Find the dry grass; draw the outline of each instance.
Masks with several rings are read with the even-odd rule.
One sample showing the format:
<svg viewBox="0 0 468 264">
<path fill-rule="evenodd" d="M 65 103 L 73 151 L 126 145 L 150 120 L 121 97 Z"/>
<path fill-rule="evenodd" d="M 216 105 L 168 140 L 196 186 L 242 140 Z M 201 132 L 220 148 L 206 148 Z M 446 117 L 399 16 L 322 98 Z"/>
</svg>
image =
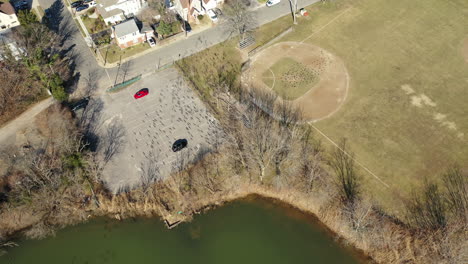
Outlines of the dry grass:
<svg viewBox="0 0 468 264">
<path fill-rule="evenodd" d="M 424 177 L 436 178 L 448 167 L 454 163 L 462 163 L 468 159 L 466 143 L 468 139 L 468 109 L 464 99 L 468 97 L 466 87 L 468 65 L 464 60 L 460 50 L 461 43 L 468 34 L 468 2 L 460 0 L 455 1 L 417 0 L 410 3 L 406 1 L 365 0 L 349 1 L 343 0 L 309 6 L 310 17 L 299 17 L 299 25 L 294 27 L 294 31 L 278 41 L 301 41 L 322 47 L 341 58 L 345 63 L 351 78 L 349 95 L 341 109 L 330 118 L 314 124 L 335 142 L 345 136 L 356 153 L 356 158 L 392 188 L 387 188 L 365 171 L 360 171 L 366 178 L 365 191 L 386 209 L 400 216 L 402 211 L 400 197 L 407 197 L 415 186 L 420 186 Z M 272 35 L 291 25 L 290 17 L 286 16 L 260 28 L 259 32 L 267 32 Z"/>
<path fill-rule="evenodd" d="M 117 45 L 113 44 L 110 44 L 109 46 L 100 49 L 101 53 L 106 60 L 107 63 L 115 63 L 120 61 L 120 59 L 124 59 L 135 55 L 140 53 L 150 48 L 149 44 L 145 43 L 143 43 L 124 49 L 120 49 Z"/>
</svg>

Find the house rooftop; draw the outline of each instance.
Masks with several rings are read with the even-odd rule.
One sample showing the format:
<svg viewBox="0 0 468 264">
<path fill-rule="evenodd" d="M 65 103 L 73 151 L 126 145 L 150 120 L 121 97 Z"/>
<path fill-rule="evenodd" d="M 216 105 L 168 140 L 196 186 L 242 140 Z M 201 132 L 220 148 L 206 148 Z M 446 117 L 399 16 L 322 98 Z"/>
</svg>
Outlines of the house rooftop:
<svg viewBox="0 0 468 264">
<path fill-rule="evenodd" d="M 139 32 L 139 29 L 134 19 L 131 19 L 119 24 L 113 27 L 117 38 L 122 37 L 135 32 Z"/>
<path fill-rule="evenodd" d="M 152 27 L 147 23 L 143 23 L 143 25 L 141 31 L 142 32 L 150 32 L 154 31 Z"/>
<path fill-rule="evenodd" d="M 8 2 L 0 2 L 0 13 L 3 13 L 9 15 L 15 14 L 15 11 L 12 5 Z"/>
<path fill-rule="evenodd" d="M 98 4 L 103 6 L 105 8 L 116 4 L 120 1 L 118 0 L 98 0 Z"/>
<path fill-rule="evenodd" d="M 122 20 L 124 17 L 124 15 L 122 10 L 117 8 L 115 9 L 109 10 L 111 11 L 106 11 L 105 7 L 101 4 L 98 4 L 97 7 L 97 12 L 101 15 L 103 19 L 109 18 L 118 15 L 120 15 Z"/>
</svg>

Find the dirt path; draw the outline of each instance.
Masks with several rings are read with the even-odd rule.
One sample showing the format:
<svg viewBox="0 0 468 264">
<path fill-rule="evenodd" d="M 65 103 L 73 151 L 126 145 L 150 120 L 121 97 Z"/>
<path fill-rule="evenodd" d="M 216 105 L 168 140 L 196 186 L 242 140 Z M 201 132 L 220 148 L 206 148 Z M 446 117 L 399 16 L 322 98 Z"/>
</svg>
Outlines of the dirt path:
<svg viewBox="0 0 468 264">
<path fill-rule="evenodd" d="M 33 122 L 36 115 L 51 105 L 54 101 L 52 97 L 46 99 L 37 103 L 24 112 L 19 116 L 15 119 L 7 123 L 7 124 L 0 128 L 0 145 L 4 146 L 10 144 L 15 143 L 15 137 L 17 132 L 22 129 L 25 128 Z"/>
</svg>

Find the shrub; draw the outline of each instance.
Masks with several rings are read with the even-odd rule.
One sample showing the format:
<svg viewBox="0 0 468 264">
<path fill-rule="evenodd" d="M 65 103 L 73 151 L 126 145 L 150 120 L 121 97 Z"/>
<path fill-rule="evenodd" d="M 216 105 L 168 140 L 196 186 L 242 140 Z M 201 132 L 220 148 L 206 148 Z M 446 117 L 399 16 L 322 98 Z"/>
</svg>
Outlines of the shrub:
<svg viewBox="0 0 468 264">
<path fill-rule="evenodd" d="M 203 21 L 204 16 L 203 15 L 199 15 L 198 14 L 197 19 L 201 21 L 202 19 Z"/>
</svg>

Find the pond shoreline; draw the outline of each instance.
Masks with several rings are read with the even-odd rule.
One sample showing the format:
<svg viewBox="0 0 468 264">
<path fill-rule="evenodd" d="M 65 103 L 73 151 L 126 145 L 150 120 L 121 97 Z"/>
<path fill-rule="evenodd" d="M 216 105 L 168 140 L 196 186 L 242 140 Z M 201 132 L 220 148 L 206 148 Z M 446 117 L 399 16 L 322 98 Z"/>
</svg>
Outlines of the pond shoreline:
<svg viewBox="0 0 468 264">
<path fill-rule="evenodd" d="M 78 225 L 99 217 L 106 217 L 111 219 L 122 220 L 132 218 L 158 218 L 165 223 L 167 229 L 177 228 L 177 225 L 183 223 L 190 223 L 196 215 L 202 214 L 236 201 L 242 201 L 249 202 L 261 200 L 278 206 L 287 211 L 289 215 L 300 216 L 307 223 L 315 226 L 324 231 L 342 247 L 346 252 L 362 262 L 376 262 L 366 252 L 349 241 L 346 238 L 340 230 L 331 228 L 327 223 L 323 222 L 317 214 L 316 207 L 310 205 L 314 204 L 300 199 L 291 190 L 287 191 L 276 191 L 269 187 L 254 185 L 246 185 L 227 192 L 222 192 L 207 198 L 197 200 L 198 208 L 189 213 L 177 214 L 161 214 L 157 207 L 150 204 L 138 205 L 135 204 L 129 199 L 120 200 L 116 204 L 116 199 L 122 195 L 108 196 L 104 194 L 97 194 L 100 206 L 96 208 L 95 203 L 90 202 L 87 207 L 79 208 L 75 208 L 67 215 L 62 218 L 57 218 L 52 221 L 49 220 L 47 224 L 54 226 L 54 230 L 50 233 L 41 236 L 35 237 L 28 234 L 28 230 L 35 228 L 36 225 L 42 225 L 42 220 L 44 216 L 39 218 L 37 222 L 33 222 L 29 223 L 25 226 L 16 226 L 16 230 L 10 229 L 7 236 L 10 240 L 17 240 L 21 238 L 38 239 L 44 238 L 51 235 L 55 235 L 55 229 L 59 230 L 69 226 Z"/>
<path fill-rule="evenodd" d="M 412 232 L 409 228 L 389 216 L 382 215 L 377 211 L 373 209 L 365 217 L 365 228 L 361 231 L 354 229 L 352 219 L 347 217 L 343 208 L 334 196 L 326 196 L 323 191 L 305 192 L 292 188 L 279 188 L 269 185 L 243 183 L 213 193 L 199 194 L 193 196 L 173 198 L 164 201 L 160 200 L 164 193 L 139 190 L 113 195 L 102 190 L 95 193 L 99 206 L 91 199 L 87 199 L 86 205 L 77 205 L 77 201 L 61 201 L 60 205 L 62 210 L 66 207 L 66 212 L 57 217 L 48 218 L 43 215 L 32 220 L 26 215 L 31 214 L 26 207 L 13 209 L 8 215 L 4 211 L 0 216 L 0 238 L 16 239 L 20 237 L 33 238 L 43 238 L 54 234 L 56 230 L 79 224 L 98 217 L 107 217 L 119 220 L 135 218 L 158 218 L 171 224 L 189 222 L 196 216 L 238 200 L 255 200 L 264 199 L 287 209 L 288 214 L 295 215 L 300 214 L 307 215 L 307 222 L 319 227 L 355 258 L 365 263 L 397 263 L 403 260 L 411 260 L 416 263 L 420 259 L 427 259 L 427 252 L 431 247 L 427 236 Z M 170 207 L 165 203 L 175 203 Z"/>
</svg>

